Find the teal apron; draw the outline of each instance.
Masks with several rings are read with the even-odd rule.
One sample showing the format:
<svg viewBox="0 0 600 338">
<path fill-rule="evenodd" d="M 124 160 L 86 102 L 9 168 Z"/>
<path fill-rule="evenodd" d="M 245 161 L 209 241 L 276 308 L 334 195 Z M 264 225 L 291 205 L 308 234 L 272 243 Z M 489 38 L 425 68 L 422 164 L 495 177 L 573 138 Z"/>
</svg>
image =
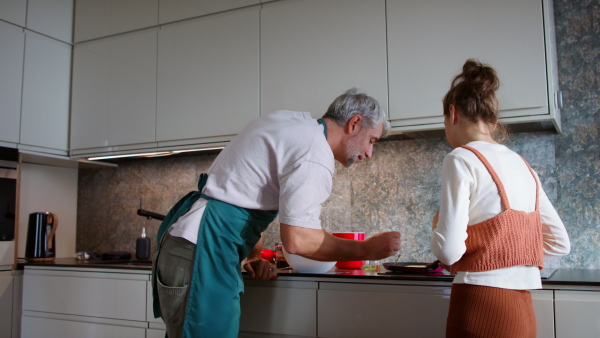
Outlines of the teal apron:
<svg viewBox="0 0 600 338">
<path fill-rule="evenodd" d="M 199 228 L 194 264 L 190 286 L 182 337 L 237 337 L 239 330 L 240 308 L 240 296 L 244 289 L 240 263 L 251 251 L 260 238 L 261 234 L 276 217 L 279 212 L 245 209 L 209 197 L 201 193 L 207 179 L 207 174 L 200 174 L 198 191 L 191 192 L 178 201 L 165 217 L 158 231 L 157 243 L 159 243 L 168 230 L 177 219 L 187 213 L 195 202 L 201 197 L 208 200 Z M 157 291 L 156 262 L 159 248 L 158 246 L 152 270 L 153 306 L 155 318 L 161 317 L 161 313 Z"/>
</svg>

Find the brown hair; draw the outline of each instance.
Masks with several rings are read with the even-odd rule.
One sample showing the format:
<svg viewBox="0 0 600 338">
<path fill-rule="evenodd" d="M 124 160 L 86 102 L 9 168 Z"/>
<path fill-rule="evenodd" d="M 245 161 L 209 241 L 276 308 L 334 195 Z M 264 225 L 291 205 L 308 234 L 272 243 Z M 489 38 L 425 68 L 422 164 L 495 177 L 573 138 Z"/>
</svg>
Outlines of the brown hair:
<svg viewBox="0 0 600 338">
<path fill-rule="evenodd" d="M 444 115 L 449 116 L 449 106 L 453 103 L 463 116 L 472 122 L 476 122 L 480 120 L 488 124 L 495 126 L 493 136 L 497 141 L 501 141 L 507 138 L 506 128 L 498 122 L 499 107 L 495 92 L 499 89 L 499 79 L 494 69 L 487 65 L 484 65 L 476 59 L 468 59 L 463 66 L 462 73 L 458 74 L 453 80 L 450 89 L 443 99 Z"/>
</svg>

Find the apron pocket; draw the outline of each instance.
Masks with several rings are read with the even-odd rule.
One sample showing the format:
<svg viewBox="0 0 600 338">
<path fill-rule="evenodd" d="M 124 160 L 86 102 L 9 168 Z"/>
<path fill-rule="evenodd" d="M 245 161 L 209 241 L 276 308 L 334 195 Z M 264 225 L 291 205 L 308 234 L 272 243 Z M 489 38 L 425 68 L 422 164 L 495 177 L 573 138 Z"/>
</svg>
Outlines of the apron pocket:
<svg viewBox="0 0 600 338">
<path fill-rule="evenodd" d="M 187 298 L 189 290 L 189 283 L 181 287 L 172 287 L 162 284 L 159 273 L 157 276 L 157 289 L 163 321 L 168 325 L 173 325 L 182 326 L 184 322 L 187 302 Z"/>
</svg>

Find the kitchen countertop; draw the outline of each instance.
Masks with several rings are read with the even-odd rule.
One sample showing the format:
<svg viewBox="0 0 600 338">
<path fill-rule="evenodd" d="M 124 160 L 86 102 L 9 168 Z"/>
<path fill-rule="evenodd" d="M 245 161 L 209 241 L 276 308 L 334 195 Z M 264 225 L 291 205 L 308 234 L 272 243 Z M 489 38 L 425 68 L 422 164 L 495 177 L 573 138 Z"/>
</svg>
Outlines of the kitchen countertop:
<svg viewBox="0 0 600 338">
<path fill-rule="evenodd" d="M 140 270 L 144 270 L 151 271 L 151 261 L 120 260 L 77 260 L 74 258 L 57 258 L 52 262 L 29 262 L 23 259 L 18 259 L 18 269 L 21 269 L 25 266 L 50 267 L 88 268 L 98 268 L 117 269 Z"/>
<path fill-rule="evenodd" d="M 341 282 L 372 281 L 382 282 L 389 281 L 396 281 L 417 282 L 427 284 L 432 282 L 451 283 L 454 276 L 448 274 L 445 270 L 441 273 L 423 274 L 402 274 L 386 272 L 371 272 L 360 269 L 334 269 L 325 273 L 298 273 L 290 269 L 278 269 L 278 277 L 282 280 L 298 278 L 314 278 L 320 280 L 337 280 Z M 600 290 L 600 269 L 557 269 L 549 277 L 541 279 L 544 289 L 585 289 Z M 19 259 L 18 267 L 21 269 L 27 266 L 61 268 L 59 267 L 78 268 L 96 268 L 130 270 L 152 271 L 150 261 L 143 262 L 135 261 L 104 261 L 76 260 L 72 258 L 58 258 L 53 262 L 28 262 Z"/>
</svg>

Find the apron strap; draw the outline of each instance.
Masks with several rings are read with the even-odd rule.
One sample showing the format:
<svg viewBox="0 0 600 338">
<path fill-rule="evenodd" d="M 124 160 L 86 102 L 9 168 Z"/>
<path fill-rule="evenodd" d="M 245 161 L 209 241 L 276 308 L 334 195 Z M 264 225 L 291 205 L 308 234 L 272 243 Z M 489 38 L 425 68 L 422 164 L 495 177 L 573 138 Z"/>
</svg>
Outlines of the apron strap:
<svg viewBox="0 0 600 338">
<path fill-rule="evenodd" d="M 501 199 L 504 210 L 510 209 L 510 205 L 508 199 L 505 189 L 499 177 L 491 165 L 484 156 L 483 154 L 474 148 L 469 146 L 463 145 L 461 147 L 471 151 L 477 156 L 484 165 L 490 174 L 498 189 Z M 536 184 L 536 198 L 535 211 L 539 211 L 539 194 L 540 186 L 539 182 L 536 177 L 533 170 L 527 161 L 521 156 L 522 160 L 524 161 L 528 168 Z"/>
<path fill-rule="evenodd" d="M 490 174 L 493 180 L 496 185 L 501 199 L 501 203 L 504 211 L 510 209 L 510 204 L 506 192 L 502 183 L 499 177 L 493 168 L 481 152 L 469 146 L 463 145 L 461 147 L 471 151 L 475 154 L 484 165 Z"/>
<path fill-rule="evenodd" d="M 325 121 L 322 119 L 318 119 L 317 121 L 318 123 L 323 125 L 324 129 L 324 135 L 327 140 L 327 127 Z"/>
</svg>

